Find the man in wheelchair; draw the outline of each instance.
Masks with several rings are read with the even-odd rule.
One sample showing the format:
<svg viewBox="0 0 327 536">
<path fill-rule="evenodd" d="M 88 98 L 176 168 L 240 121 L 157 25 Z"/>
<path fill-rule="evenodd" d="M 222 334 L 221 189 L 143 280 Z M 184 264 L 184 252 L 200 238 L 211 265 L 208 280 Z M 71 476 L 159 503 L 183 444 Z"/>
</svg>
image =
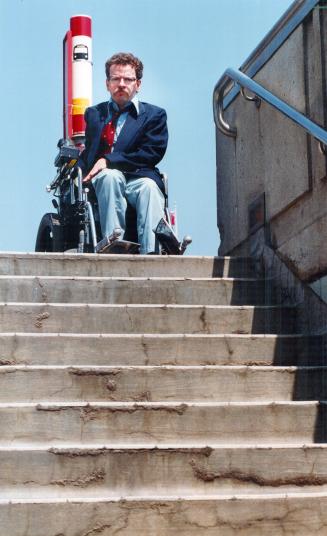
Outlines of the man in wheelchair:
<svg viewBox="0 0 327 536">
<path fill-rule="evenodd" d="M 87 108 L 86 113 L 85 149 L 81 152 L 79 144 L 67 137 L 58 141 L 59 152 L 55 159 L 56 175 L 46 190 L 53 193 L 52 203 L 57 213 L 45 213 L 41 220 L 36 239 L 35 252 L 128 253 L 182 255 L 192 240 L 186 235 L 181 243 L 174 232 L 167 200 L 167 181 L 155 166 L 165 154 L 168 137 L 165 110 L 137 100 L 137 96 L 141 83 L 143 67 L 141 62 L 131 54 L 121 53 L 113 56 L 106 62 L 107 87 L 111 97 L 109 101 Z"/>
<path fill-rule="evenodd" d="M 158 252 L 154 230 L 163 216 L 165 203 L 164 186 L 160 173 L 156 166 L 164 156 L 168 140 L 168 135 L 165 111 L 158 107 L 138 100 L 137 94 L 140 89 L 143 72 L 142 62 L 130 53 L 117 53 L 105 63 L 106 79 L 106 86 L 110 94 L 110 100 L 88 108 L 85 113 L 86 128 L 85 137 L 85 148 L 79 157 L 78 164 L 82 168 L 84 185 L 91 182 L 94 188 L 98 203 L 102 236 L 110 236 L 117 227 L 124 233 L 126 229 L 125 219 L 127 203 L 135 209 L 138 239 L 141 254 L 152 254 Z"/>
</svg>

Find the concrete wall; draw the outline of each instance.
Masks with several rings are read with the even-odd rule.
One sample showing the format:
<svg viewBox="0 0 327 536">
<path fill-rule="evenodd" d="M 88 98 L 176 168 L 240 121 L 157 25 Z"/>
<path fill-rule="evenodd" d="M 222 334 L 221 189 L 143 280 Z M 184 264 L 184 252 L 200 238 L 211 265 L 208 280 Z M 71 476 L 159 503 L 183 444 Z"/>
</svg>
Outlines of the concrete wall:
<svg viewBox="0 0 327 536">
<path fill-rule="evenodd" d="M 217 212 L 221 243 L 219 254 L 250 253 L 252 237 L 249 226 L 249 207 L 261 194 L 265 195 L 266 240 L 276 252 L 302 281 L 312 281 L 327 274 L 327 177 L 326 158 L 319 150 L 318 143 L 292 122 L 263 101 L 260 107 L 238 95 L 225 111 L 225 116 L 229 122 L 237 127 L 238 133 L 236 138 L 229 138 L 217 130 Z M 327 128 L 326 118 L 327 26 L 327 11 L 315 8 L 255 76 L 255 80 L 319 124 Z"/>
</svg>

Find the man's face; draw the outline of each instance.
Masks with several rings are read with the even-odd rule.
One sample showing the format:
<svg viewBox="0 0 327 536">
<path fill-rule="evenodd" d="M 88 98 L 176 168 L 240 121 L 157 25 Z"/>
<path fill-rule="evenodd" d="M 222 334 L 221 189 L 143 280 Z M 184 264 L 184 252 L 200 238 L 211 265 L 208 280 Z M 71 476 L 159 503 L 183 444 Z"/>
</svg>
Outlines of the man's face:
<svg viewBox="0 0 327 536">
<path fill-rule="evenodd" d="M 112 98 L 117 104 L 122 109 L 135 95 L 138 91 L 141 84 L 141 80 L 137 80 L 136 77 L 135 68 L 130 65 L 121 65 L 117 64 L 110 67 L 110 79 L 105 81 L 107 88 L 110 93 Z"/>
</svg>

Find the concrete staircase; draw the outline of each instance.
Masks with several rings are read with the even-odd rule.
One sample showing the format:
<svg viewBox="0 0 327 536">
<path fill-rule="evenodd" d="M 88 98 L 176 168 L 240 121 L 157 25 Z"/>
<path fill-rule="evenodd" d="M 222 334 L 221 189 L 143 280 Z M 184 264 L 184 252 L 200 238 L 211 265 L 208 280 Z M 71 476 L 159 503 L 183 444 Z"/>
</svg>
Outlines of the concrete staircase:
<svg viewBox="0 0 327 536">
<path fill-rule="evenodd" d="M 278 305 L 264 280 L 255 279 L 251 260 L 234 258 L 111 256 L 44 254 L 0 254 L 0 536 L 262 536 L 327 535 L 327 494 L 326 405 L 326 383 L 319 339 L 297 335 L 295 309 Z"/>
</svg>

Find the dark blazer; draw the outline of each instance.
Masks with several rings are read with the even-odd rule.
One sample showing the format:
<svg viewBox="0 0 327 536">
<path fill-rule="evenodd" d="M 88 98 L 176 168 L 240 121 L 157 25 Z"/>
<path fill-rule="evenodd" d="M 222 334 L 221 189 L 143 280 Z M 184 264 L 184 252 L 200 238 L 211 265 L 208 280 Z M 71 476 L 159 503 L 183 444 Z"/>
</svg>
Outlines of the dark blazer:
<svg viewBox="0 0 327 536">
<path fill-rule="evenodd" d="M 163 192 L 163 184 L 159 171 L 155 166 L 164 156 L 168 140 L 167 119 L 165 110 L 156 106 L 143 102 L 139 102 L 139 113 L 137 114 L 136 109 L 132 106 L 115 144 L 113 152 L 104 155 L 108 161 L 107 166 L 112 169 L 117 169 L 123 172 L 127 180 L 138 177 L 148 177 L 154 180 Z M 94 106 L 87 108 L 85 114 L 86 127 L 85 138 L 85 150 L 81 153 L 78 163 L 86 174 L 91 169 L 99 157 L 101 135 L 108 113 L 108 103 L 104 102 Z"/>
</svg>

